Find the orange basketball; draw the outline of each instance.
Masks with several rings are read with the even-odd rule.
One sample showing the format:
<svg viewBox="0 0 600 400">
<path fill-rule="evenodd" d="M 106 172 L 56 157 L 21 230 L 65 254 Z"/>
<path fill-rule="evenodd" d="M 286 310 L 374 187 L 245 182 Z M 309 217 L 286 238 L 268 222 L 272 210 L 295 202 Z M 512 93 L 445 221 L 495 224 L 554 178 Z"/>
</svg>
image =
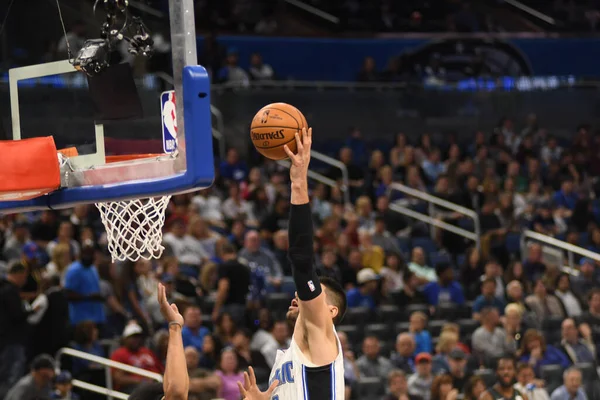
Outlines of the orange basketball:
<svg viewBox="0 0 600 400">
<path fill-rule="evenodd" d="M 297 153 L 297 144 L 295 140 L 295 132 L 301 132 L 303 127 L 308 127 L 306 119 L 298 109 L 291 105 L 284 103 L 272 103 L 260 109 L 252 120 L 250 132 L 251 139 L 257 151 L 267 158 L 274 160 L 281 160 L 288 157 L 283 148 L 286 144 L 292 152 Z"/>
</svg>

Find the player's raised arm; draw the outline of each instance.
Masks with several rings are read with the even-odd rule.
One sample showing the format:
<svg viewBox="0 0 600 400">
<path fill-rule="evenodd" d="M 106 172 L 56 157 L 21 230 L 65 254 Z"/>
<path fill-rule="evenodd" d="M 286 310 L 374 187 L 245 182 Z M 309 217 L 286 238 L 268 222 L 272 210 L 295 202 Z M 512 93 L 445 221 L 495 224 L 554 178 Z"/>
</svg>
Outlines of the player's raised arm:
<svg viewBox="0 0 600 400">
<path fill-rule="evenodd" d="M 310 161 L 310 155 L 312 135 L 312 129 L 303 128 L 301 140 L 300 134 L 296 134 L 296 140 L 299 151 L 294 155 L 286 145 L 285 150 L 291 161 L 290 175 L 291 183 L 291 205 L 289 225 L 289 258 L 292 266 L 292 270 L 298 296 L 300 313 L 302 320 L 306 325 L 307 335 L 324 333 L 333 335 L 333 322 L 327 302 L 314 266 L 313 235 L 313 224 L 308 192 L 308 169 Z"/>
</svg>

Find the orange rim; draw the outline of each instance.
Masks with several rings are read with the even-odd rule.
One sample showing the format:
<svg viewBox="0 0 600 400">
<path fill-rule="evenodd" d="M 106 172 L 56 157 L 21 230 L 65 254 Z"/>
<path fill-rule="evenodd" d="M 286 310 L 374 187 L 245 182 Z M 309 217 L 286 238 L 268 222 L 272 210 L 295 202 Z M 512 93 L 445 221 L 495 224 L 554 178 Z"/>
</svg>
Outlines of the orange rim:
<svg viewBox="0 0 600 400">
<path fill-rule="evenodd" d="M 130 155 L 118 155 L 106 156 L 105 159 L 106 163 L 112 163 L 137 160 L 148 158 L 153 158 L 163 156 L 166 154 L 132 154 Z"/>
</svg>

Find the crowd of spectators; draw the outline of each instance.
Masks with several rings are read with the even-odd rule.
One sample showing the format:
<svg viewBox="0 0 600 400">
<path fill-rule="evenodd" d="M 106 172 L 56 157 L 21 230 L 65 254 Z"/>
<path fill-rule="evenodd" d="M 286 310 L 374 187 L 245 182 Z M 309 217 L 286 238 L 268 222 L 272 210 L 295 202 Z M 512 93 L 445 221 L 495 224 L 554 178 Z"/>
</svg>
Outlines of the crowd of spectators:
<svg viewBox="0 0 600 400">
<path fill-rule="evenodd" d="M 571 140 L 564 141 L 550 135 L 532 114 L 518 130 L 510 118 L 503 119 L 493 132 L 476 132 L 467 144 L 450 139 L 435 144 L 428 133 L 418 137 L 399 132 L 385 149 L 371 148 L 357 128 L 341 144 L 338 157 L 348 168 L 351 205 L 345 204 L 342 190 L 315 184 L 311 193 L 316 232 L 314 240 L 319 274 L 339 280 L 346 289 L 350 310 L 337 330 L 343 347 L 348 399 L 474 399 L 497 380 L 511 380 L 532 399 L 598 399 L 596 364 L 600 347 L 600 288 L 596 262 L 587 258 L 576 259 L 576 273 L 568 275 L 545 257 L 542 246 L 534 242 L 521 254 L 518 234 L 526 228 L 596 251 L 600 249 L 600 220 L 595 200 L 597 171 L 600 166 L 598 138 L 586 124 L 578 127 Z M 192 398 L 240 400 L 236 383 L 244 378 L 240 372 L 252 364 L 261 383 L 266 381 L 277 349 L 288 347 L 292 330 L 284 317 L 295 289 L 286 255 L 289 200 L 288 171 L 267 159 L 250 166 L 233 147 L 218 167 L 218 176 L 213 188 L 171 198 L 164 230 L 165 251 L 160 260 L 112 263 L 107 253 L 105 233 L 94 205 L 80 205 L 68 210 L 0 216 L 0 246 L 3 276 L 0 292 L 0 398 L 25 400 L 44 395 L 59 399 L 70 398 L 72 377 L 105 386 L 104 368 L 93 362 L 62 357 L 60 374 L 55 377 L 56 351 L 65 346 L 162 374 L 168 334 L 156 300 L 157 281 L 165 285 L 169 301 L 177 303 L 185 319 L 183 334 Z M 405 219 L 390 209 L 391 201 L 423 211 L 425 206 L 390 189 L 391 182 L 400 182 L 478 212 L 481 226 L 480 248 L 461 237 Z M 116 370 L 111 373 L 115 389 L 128 393 L 147 378 Z M 472 230 L 462 216 L 447 209 L 432 209 L 435 218 Z M 337 182 L 342 178 L 337 169 L 321 171 Z"/>
</svg>

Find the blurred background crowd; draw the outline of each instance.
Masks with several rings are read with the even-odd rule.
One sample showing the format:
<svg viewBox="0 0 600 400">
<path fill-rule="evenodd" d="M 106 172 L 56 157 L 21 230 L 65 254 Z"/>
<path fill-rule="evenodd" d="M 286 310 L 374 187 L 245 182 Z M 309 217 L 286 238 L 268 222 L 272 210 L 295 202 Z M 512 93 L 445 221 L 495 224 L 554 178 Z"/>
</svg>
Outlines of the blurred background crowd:
<svg viewBox="0 0 600 400">
<path fill-rule="evenodd" d="M 8 400 L 105 398 L 72 386 L 73 378 L 129 393 L 148 378 L 116 370 L 108 372 L 96 363 L 56 353 L 65 346 L 160 374 L 164 369 L 168 334 L 156 301 L 157 282 L 163 283 L 186 319 L 183 334 L 192 399 L 240 400 L 236 383 L 250 364 L 264 386 L 278 349 L 288 348 L 293 328 L 284 318 L 295 290 L 287 257 L 289 178 L 285 165 L 260 158 L 247 141 L 249 119 L 264 103 L 286 101 L 300 107 L 315 130 L 314 150 L 342 163 L 349 179 L 330 163 L 314 159 L 311 170 L 322 178 L 311 183 L 311 201 L 315 231 L 315 263 L 320 274 L 336 279 L 346 288 L 350 310 L 337 330 L 343 347 L 347 399 L 426 400 L 477 399 L 486 388 L 507 377 L 497 368 L 506 355 L 516 362 L 514 385 L 532 400 L 600 399 L 597 362 L 600 351 L 600 276 L 595 258 L 561 251 L 535 241 L 523 241 L 526 230 L 596 253 L 600 252 L 600 136 L 597 130 L 597 86 L 578 87 L 574 82 L 597 71 L 593 51 L 587 51 L 594 36 L 574 41 L 565 36 L 594 33 L 599 15 L 597 1 L 522 1 L 546 18 L 501 1 L 301 1 L 196 1 L 199 64 L 206 66 L 214 81 L 213 103 L 224 112 L 223 147 L 216 149 L 217 177 L 212 188 L 172 198 L 166 214 L 163 256 L 157 261 L 112 262 L 106 248 L 106 233 L 94 205 L 79 205 L 69 210 L 0 215 L 0 397 Z M 30 21 L 47 33 L 42 41 L 14 16 L 29 10 L 26 2 L 15 2 L 0 40 L 2 72 L 13 66 L 65 59 L 67 43 L 55 18 L 56 3 L 39 0 Z M 21 99 L 35 105 L 21 114 L 24 132 L 57 127 L 56 144 L 80 143 L 82 116 L 64 116 L 64 110 L 81 111 L 84 90 L 50 82 L 23 85 Z M 132 2 L 153 31 L 156 54 L 147 61 L 119 49 L 114 58 L 132 63 L 138 76 L 159 76 L 160 88 L 145 83 L 139 90 L 144 104 L 157 105 L 156 95 L 168 87 L 170 47 L 166 20 L 168 1 Z M 91 15 L 91 2 L 60 0 L 73 52 L 98 31 L 99 19 Z M 107 132 L 107 152 L 117 147 L 153 153 L 160 142 L 146 136 L 158 124 L 156 115 L 116 134 Z M 0 84 L 0 137 L 10 137 L 8 87 L 3 80 Z M 452 203 L 453 208 L 432 205 L 395 188 L 398 182 L 413 191 Z M 406 217 L 399 208 L 430 216 L 432 224 Z M 528 41 L 528 35 L 558 33 L 566 38 Z M 398 41 L 372 38 L 375 33 L 407 35 Z M 476 240 L 446 229 L 445 225 L 476 233 Z M 523 32 L 523 37 L 503 41 L 496 35 Z M 409 38 L 433 32 L 423 43 Z M 55 99 L 49 90 L 65 92 Z"/>
</svg>

